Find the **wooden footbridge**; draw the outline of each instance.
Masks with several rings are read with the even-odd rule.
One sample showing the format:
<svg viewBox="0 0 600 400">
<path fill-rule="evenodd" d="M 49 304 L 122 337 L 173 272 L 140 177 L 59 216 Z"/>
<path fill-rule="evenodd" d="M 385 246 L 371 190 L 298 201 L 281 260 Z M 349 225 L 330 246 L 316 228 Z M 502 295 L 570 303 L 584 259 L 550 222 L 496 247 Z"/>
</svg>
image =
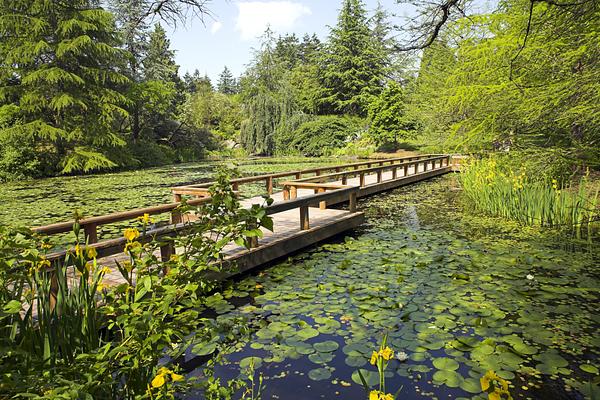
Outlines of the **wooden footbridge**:
<svg viewBox="0 0 600 400">
<path fill-rule="evenodd" d="M 448 155 L 425 155 L 381 160 L 374 160 L 336 166 L 316 168 L 240 178 L 231 181 L 234 190 L 241 192 L 240 186 L 264 181 L 265 191 L 275 201 L 265 209 L 273 220 L 273 232 L 265 230 L 264 235 L 259 241 L 254 241 L 250 249 L 231 243 L 225 249 L 225 261 L 237 266 L 235 273 L 243 272 L 292 253 L 348 230 L 358 227 L 364 222 L 364 214 L 357 209 L 357 198 L 385 191 L 447 173 L 453 170 L 453 158 Z M 135 219 L 144 215 L 170 214 L 170 223 L 147 231 L 139 240 L 144 242 L 183 234 L 192 222 L 177 211 L 183 200 L 190 206 L 198 206 L 211 202 L 208 189 L 213 183 L 202 183 L 171 188 L 174 198 L 172 203 L 81 219 L 78 223 L 84 232 L 89 247 L 95 248 L 104 266 L 124 258 L 123 249 L 126 242 L 124 238 L 100 239 L 98 231 L 101 226 Z M 73 221 L 32 228 L 38 233 L 50 235 L 61 234 L 73 230 Z M 161 259 L 167 259 L 177 252 L 171 241 L 166 241 L 160 250 Z M 264 201 L 261 196 L 240 201 L 244 208 Z M 67 250 L 48 255 L 50 261 L 64 260 Z M 105 282 L 120 282 L 120 273 L 114 272 L 105 278 Z M 348 208 L 332 208 L 332 206 L 347 202 Z"/>
</svg>

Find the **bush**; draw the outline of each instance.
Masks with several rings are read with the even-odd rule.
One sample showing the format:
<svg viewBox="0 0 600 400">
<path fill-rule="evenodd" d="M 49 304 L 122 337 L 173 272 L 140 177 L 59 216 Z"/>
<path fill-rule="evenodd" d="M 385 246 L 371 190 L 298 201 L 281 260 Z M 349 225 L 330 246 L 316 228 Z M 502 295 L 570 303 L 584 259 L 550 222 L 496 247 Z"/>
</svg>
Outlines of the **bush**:
<svg viewBox="0 0 600 400">
<path fill-rule="evenodd" d="M 0 182 L 5 181 L 23 179 L 38 178 L 57 173 L 56 168 L 52 167 L 58 162 L 55 152 L 51 149 L 45 149 L 41 146 L 37 145 L 34 141 L 23 138 L 11 136 L 3 136 L 0 131 Z"/>
<path fill-rule="evenodd" d="M 359 137 L 363 130 L 361 126 L 362 120 L 345 117 L 333 116 L 323 116 L 315 117 L 303 116 L 291 121 L 288 126 L 294 128 L 293 124 L 301 121 L 301 117 L 310 120 L 300 123 L 296 129 L 290 129 L 285 132 L 280 132 L 277 138 L 277 142 L 279 145 L 278 152 L 288 154 L 296 154 L 306 156 L 323 156 L 332 154 L 337 149 L 345 147 L 347 143 Z"/>
</svg>

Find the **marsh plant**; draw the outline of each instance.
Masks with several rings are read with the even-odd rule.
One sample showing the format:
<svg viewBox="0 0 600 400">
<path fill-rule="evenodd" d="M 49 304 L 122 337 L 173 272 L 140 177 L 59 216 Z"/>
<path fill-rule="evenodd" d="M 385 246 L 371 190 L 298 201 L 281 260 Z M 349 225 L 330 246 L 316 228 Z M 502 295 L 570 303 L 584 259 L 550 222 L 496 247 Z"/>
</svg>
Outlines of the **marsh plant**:
<svg viewBox="0 0 600 400">
<path fill-rule="evenodd" d="M 402 389 L 402 386 L 394 395 L 386 392 L 385 372 L 390 362 L 394 357 L 394 352 L 387 344 L 387 335 L 385 335 L 380 346 L 378 351 L 373 351 L 370 360 L 370 364 L 377 367 L 378 379 L 378 390 L 370 390 L 370 386 L 367 379 L 361 371 L 360 369 L 357 370 L 360 380 L 368 395 L 369 400 L 395 400 Z"/>
<path fill-rule="evenodd" d="M 575 184 L 554 178 L 548 179 L 540 179 L 528 172 L 526 167 L 514 168 L 503 164 L 493 157 L 478 160 L 472 160 L 465 163 L 459 178 L 466 196 L 477 209 L 490 214 L 515 220 L 525 225 L 551 227 L 570 231 L 578 235 L 584 232 L 590 233 L 599 226 L 600 217 L 598 187 L 594 188 L 589 176 L 589 171 Z"/>
<path fill-rule="evenodd" d="M 8 397 L 51 398 L 118 398 L 122 399 L 171 398 L 195 384 L 210 397 L 210 393 L 219 393 L 220 398 L 226 398 L 243 386 L 239 381 L 221 384 L 218 380 L 212 379 L 208 368 L 202 381 L 186 380 L 178 361 L 183 353 L 197 342 L 210 342 L 214 347 L 205 354 L 210 357 L 229 342 L 247 334 L 243 319 L 228 321 L 230 326 L 223 328 L 215 320 L 203 316 L 211 294 L 220 284 L 208 275 L 222 272 L 222 248 L 231 241 L 248 245 L 250 238 L 259 236 L 260 227 L 273 227 L 261 204 L 241 210 L 239 201 L 229 185 L 227 173 L 223 172 L 210 190 L 214 200 L 199 210 L 183 206 L 182 211 L 198 213 L 197 221 L 190 223 L 185 236 L 170 238 L 182 252 L 163 262 L 155 255 L 165 239 L 152 238 L 149 228 L 151 218 L 145 215 L 133 226 L 124 231 L 126 260 L 116 264 L 118 272 L 102 265 L 94 247 L 76 241 L 63 258 L 51 257 L 48 253 L 53 246 L 48 240 L 24 229 L 0 228 L 0 393 Z M 107 274 L 121 275 L 120 283 L 109 285 L 105 282 Z M 76 219 L 73 232 L 75 238 L 79 237 L 79 225 Z"/>
</svg>

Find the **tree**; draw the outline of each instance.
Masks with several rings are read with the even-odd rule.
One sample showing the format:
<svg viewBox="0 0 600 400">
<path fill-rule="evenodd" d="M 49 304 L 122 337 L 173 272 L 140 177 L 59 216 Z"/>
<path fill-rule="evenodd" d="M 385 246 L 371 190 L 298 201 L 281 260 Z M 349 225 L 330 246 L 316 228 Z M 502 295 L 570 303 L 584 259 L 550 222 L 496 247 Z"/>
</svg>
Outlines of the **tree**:
<svg viewBox="0 0 600 400">
<path fill-rule="evenodd" d="M 230 95 L 238 93 L 237 86 L 237 82 L 230 70 L 225 66 L 223 70 L 219 76 L 219 80 L 217 85 L 217 89 L 219 93 Z"/>
<path fill-rule="evenodd" d="M 361 0 L 344 0 L 338 19 L 337 25 L 330 30 L 329 42 L 324 53 L 323 70 L 321 77 L 323 92 L 321 101 L 324 113 L 343 113 L 361 116 L 366 115 L 368 105 L 372 97 L 378 95 L 383 87 L 384 75 L 384 68 L 376 48 L 373 44 L 372 33 L 368 25 L 366 10 Z"/>
<path fill-rule="evenodd" d="M 245 149 L 254 154 L 271 155 L 275 150 L 275 133 L 279 126 L 296 111 L 296 107 L 289 82 L 285 75 L 285 70 L 275 55 L 275 41 L 269 28 L 264 35 L 261 50 L 256 52 L 250 67 L 242 81 L 242 100 L 244 104 L 245 116 L 242 122 L 240 138 Z"/>
<path fill-rule="evenodd" d="M 391 80 L 380 95 L 370 104 L 369 111 L 369 117 L 371 124 L 369 134 L 376 144 L 383 147 L 392 146 L 395 151 L 397 148 L 401 139 L 407 139 L 414 135 L 416 128 L 415 122 L 407 115 L 406 106 L 406 100 L 404 90 L 401 85 Z"/>
<path fill-rule="evenodd" d="M 128 54 L 119 48 L 120 44 L 112 16 L 90 0 L 74 0 L 67 3 L 58 3 L 41 0 L 2 0 L 0 4 L 0 24 L 2 35 L 0 46 L 0 113 L 4 122 L 0 129 L 0 139 L 17 138 L 25 145 L 35 146 L 37 152 L 52 160 L 53 170 L 65 173 L 111 168 L 116 165 L 106 155 L 114 146 L 121 146 L 125 143 L 114 130 L 116 120 L 128 116 L 124 107 L 128 101 L 121 91 L 129 80 L 119 71 L 120 61 Z"/>
<path fill-rule="evenodd" d="M 427 130 L 435 132 L 460 151 L 531 147 L 555 149 L 564 158 L 584 160 L 597 165 L 600 161 L 599 139 L 600 121 L 597 105 L 600 101 L 600 70 L 597 63 L 600 52 L 599 39 L 600 7 L 598 3 L 584 1 L 573 7 L 557 7 L 540 1 L 532 9 L 529 0 L 509 0 L 500 11 L 459 20 L 440 35 L 429 53 L 425 53 L 415 92 L 418 104 L 430 103 L 420 114 Z M 458 44 L 444 45 L 444 41 Z"/>
<path fill-rule="evenodd" d="M 170 49 L 170 41 L 167 37 L 165 31 L 160 24 L 155 24 L 154 31 L 150 32 L 146 55 L 142 63 L 144 67 L 144 76 L 146 80 L 170 82 L 175 82 L 179 81 L 178 72 L 179 67 L 174 60 L 176 52 Z"/>
</svg>

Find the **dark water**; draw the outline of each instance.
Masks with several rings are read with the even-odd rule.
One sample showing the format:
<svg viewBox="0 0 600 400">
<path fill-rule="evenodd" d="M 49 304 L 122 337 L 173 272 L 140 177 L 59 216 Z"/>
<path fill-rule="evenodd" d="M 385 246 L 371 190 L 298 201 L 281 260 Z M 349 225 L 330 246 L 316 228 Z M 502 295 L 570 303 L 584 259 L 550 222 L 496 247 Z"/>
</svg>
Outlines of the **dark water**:
<svg viewBox="0 0 600 400">
<path fill-rule="evenodd" d="M 510 383 L 510 391 L 515 399 L 582 399 L 597 390 L 600 346 L 599 325 L 599 246 L 572 241 L 552 232 L 535 230 L 498 219 L 476 216 L 462 205 L 455 177 L 447 176 L 360 201 L 369 222 L 359 230 L 309 250 L 242 280 L 210 299 L 222 323 L 243 316 L 252 330 L 248 339 L 228 344 L 221 352 L 226 359 L 216 372 L 222 378 L 235 378 L 254 356 L 256 371 L 265 377 L 263 399 L 367 399 L 355 370 L 362 368 L 368 380 L 376 377 L 375 368 L 368 363 L 372 350 L 376 350 L 385 334 L 393 351 L 405 353 L 410 357 L 405 361 L 393 360 L 387 368 L 386 392 L 394 393 L 402 387 L 398 399 L 488 398 L 480 389 L 479 379 L 491 369 Z M 222 333 L 219 340 L 226 342 L 226 333 Z M 190 374 L 201 374 L 199 368 Z"/>
</svg>

